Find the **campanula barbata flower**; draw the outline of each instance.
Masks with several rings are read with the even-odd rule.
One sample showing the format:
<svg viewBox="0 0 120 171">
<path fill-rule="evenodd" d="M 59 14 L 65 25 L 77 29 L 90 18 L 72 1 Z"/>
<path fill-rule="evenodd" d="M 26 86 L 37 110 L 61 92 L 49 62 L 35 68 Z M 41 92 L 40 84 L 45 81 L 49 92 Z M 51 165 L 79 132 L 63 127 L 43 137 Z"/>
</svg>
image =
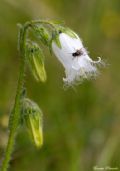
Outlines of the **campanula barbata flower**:
<svg viewBox="0 0 120 171">
<path fill-rule="evenodd" d="M 73 30 L 67 29 L 69 30 L 59 31 L 59 33 L 52 42 L 52 49 L 54 53 L 60 62 L 61 62 L 65 69 L 66 78 L 63 78 L 63 80 L 66 84 L 71 85 L 75 83 L 77 82 L 75 81 L 81 81 L 84 79 L 89 79 L 95 77 L 98 73 L 97 65 L 100 64 L 101 64 L 101 59 L 99 56 L 97 61 L 93 61 L 89 56 L 87 51 L 83 45 L 82 41 L 77 34 L 72 31 Z"/>
</svg>

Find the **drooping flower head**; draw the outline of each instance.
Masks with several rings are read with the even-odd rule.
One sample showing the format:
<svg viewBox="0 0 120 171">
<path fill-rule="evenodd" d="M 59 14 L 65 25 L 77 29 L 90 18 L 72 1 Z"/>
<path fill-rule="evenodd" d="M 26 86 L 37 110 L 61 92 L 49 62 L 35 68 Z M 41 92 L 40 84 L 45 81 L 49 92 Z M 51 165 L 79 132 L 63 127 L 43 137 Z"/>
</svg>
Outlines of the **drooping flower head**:
<svg viewBox="0 0 120 171">
<path fill-rule="evenodd" d="M 61 27 L 58 32 L 60 33 L 56 35 L 53 39 L 52 44 L 52 49 L 54 53 L 58 59 L 63 65 L 65 69 L 66 78 L 63 78 L 63 80 L 66 84 L 71 85 L 75 83 L 77 81 L 81 81 L 84 79 L 88 79 L 96 77 L 96 76 L 98 73 L 97 65 L 101 64 L 101 59 L 99 56 L 97 61 L 93 61 L 89 56 L 87 51 L 83 45 L 82 41 L 77 34 L 72 31 L 72 30 Z"/>
</svg>

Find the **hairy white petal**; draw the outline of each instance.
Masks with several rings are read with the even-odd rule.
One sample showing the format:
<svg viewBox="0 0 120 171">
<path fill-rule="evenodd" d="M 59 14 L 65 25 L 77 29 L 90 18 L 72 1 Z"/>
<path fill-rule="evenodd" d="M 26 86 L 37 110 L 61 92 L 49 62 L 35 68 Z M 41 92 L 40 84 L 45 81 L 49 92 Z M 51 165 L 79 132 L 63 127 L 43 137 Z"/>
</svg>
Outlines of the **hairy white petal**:
<svg viewBox="0 0 120 171">
<path fill-rule="evenodd" d="M 98 74 L 98 71 L 96 65 L 100 63 L 101 63 L 101 59 L 99 56 L 98 61 L 94 61 L 88 56 L 88 52 L 87 51 L 84 47 L 82 43 L 82 42 L 79 37 L 75 38 L 73 38 L 68 35 L 64 33 L 62 33 L 59 35 L 59 39 L 61 46 L 61 48 L 60 49 L 54 41 L 52 43 L 52 47 L 53 51 L 58 59 L 63 65 L 65 69 L 66 77 L 67 78 L 63 78 L 64 82 L 70 85 L 75 83 L 75 81 L 80 81 L 84 79 L 88 79 L 94 77 Z M 77 50 L 81 50 L 83 52 L 79 55 L 73 55 Z"/>
<path fill-rule="evenodd" d="M 72 65 L 71 53 L 67 52 L 69 53 L 66 53 L 56 45 L 57 44 L 53 42 L 52 44 L 52 48 L 54 53 L 58 59 L 63 65 L 66 69 L 66 67 L 71 67 Z"/>
<path fill-rule="evenodd" d="M 72 52 L 76 51 L 76 49 L 81 49 L 83 47 L 82 42 L 81 40 L 77 38 L 73 38 L 68 35 L 64 33 L 61 33 L 59 37 L 59 39 L 61 43 L 62 47 L 62 52 L 63 50 L 66 54 L 67 52 L 70 53 L 74 53 Z"/>
</svg>

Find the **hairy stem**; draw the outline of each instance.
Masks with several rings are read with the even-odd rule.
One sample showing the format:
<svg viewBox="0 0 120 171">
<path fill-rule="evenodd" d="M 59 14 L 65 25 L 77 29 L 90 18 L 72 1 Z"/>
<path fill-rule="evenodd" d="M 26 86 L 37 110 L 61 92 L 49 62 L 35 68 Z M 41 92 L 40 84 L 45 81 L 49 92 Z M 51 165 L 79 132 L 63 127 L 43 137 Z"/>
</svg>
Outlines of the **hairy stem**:
<svg viewBox="0 0 120 171">
<path fill-rule="evenodd" d="M 18 82 L 16 94 L 14 107 L 13 108 L 11 125 L 9 134 L 8 141 L 5 153 L 5 156 L 2 164 L 1 171 L 5 171 L 7 170 L 12 153 L 15 141 L 15 137 L 19 123 L 20 115 L 20 104 L 22 89 L 23 91 L 24 82 L 25 66 L 26 56 L 25 52 L 26 40 L 27 35 L 26 35 L 28 28 L 29 28 L 36 24 L 44 24 L 49 25 L 52 29 L 56 29 L 55 28 L 54 24 L 49 21 L 40 20 L 36 20 L 34 21 L 26 22 L 22 27 L 20 24 L 21 30 L 20 28 L 19 43 L 19 49 L 21 58 L 20 69 Z"/>
<path fill-rule="evenodd" d="M 12 123 L 10 131 L 7 145 L 5 153 L 5 156 L 2 164 L 1 171 L 6 171 L 8 167 L 10 159 L 11 159 L 11 155 L 13 150 L 15 140 L 15 136 L 17 131 L 16 130 L 18 126 L 19 122 L 20 114 L 20 103 L 21 93 L 23 88 L 24 82 L 25 63 L 25 46 L 26 32 L 26 28 L 23 27 L 20 35 L 20 50 L 21 58 L 20 69 L 18 83 L 16 95 L 15 99 L 15 103 L 13 109 L 12 119 Z"/>
</svg>

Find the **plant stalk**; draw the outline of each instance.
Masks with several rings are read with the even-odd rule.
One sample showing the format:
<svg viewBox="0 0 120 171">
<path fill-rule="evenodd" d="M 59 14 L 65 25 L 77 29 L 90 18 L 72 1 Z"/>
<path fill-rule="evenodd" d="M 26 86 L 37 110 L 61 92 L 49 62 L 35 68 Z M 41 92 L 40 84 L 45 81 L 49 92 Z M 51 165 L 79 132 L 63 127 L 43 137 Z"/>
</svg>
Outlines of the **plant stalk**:
<svg viewBox="0 0 120 171">
<path fill-rule="evenodd" d="M 27 22 L 22 26 L 20 25 L 19 45 L 19 49 L 21 58 L 20 65 L 20 69 L 18 82 L 16 94 L 15 101 L 12 114 L 12 121 L 9 134 L 7 145 L 4 158 L 1 169 L 1 171 L 7 171 L 11 157 L 15 141 L 15 137 L 17 132 L 18 124 L 19 126 L 20 114 L 20 104 L 21 96 L 24 84 L 24 79 L 26 59 L 26 54 L 25 49 L 26 43 L 27 31 L 29 27 L 31 27 L 36 24 L 44 24 L 48 25 L 53 29 L 55 29 L 54 23 L 53 25 L 50 21 L 40 20 L 36 20 L 34 21 Z"/>
<path fill-rule="evenodd" d="M 12 118 L 12 122 L 9 134 L 8 141 L 5 153 L 4 159 L 2 164 L 1 171 L 6 171 L 9 165 L 9 162 L 11 158 L 11 156 L 13 149 L 15 141 L 15 137 L 19 123 L 20 115 L 20 102 L 21 94 L 23 89 L 24 83 L 25 66 L 25 47 L 26 31 L 27 29 L 23 27 L 20 35 L 20 52 L 21 58 L 20 65 L 20 69 L 18 82 L 16 94 L 15 101 L 13 109 Z"/>
</svg>

